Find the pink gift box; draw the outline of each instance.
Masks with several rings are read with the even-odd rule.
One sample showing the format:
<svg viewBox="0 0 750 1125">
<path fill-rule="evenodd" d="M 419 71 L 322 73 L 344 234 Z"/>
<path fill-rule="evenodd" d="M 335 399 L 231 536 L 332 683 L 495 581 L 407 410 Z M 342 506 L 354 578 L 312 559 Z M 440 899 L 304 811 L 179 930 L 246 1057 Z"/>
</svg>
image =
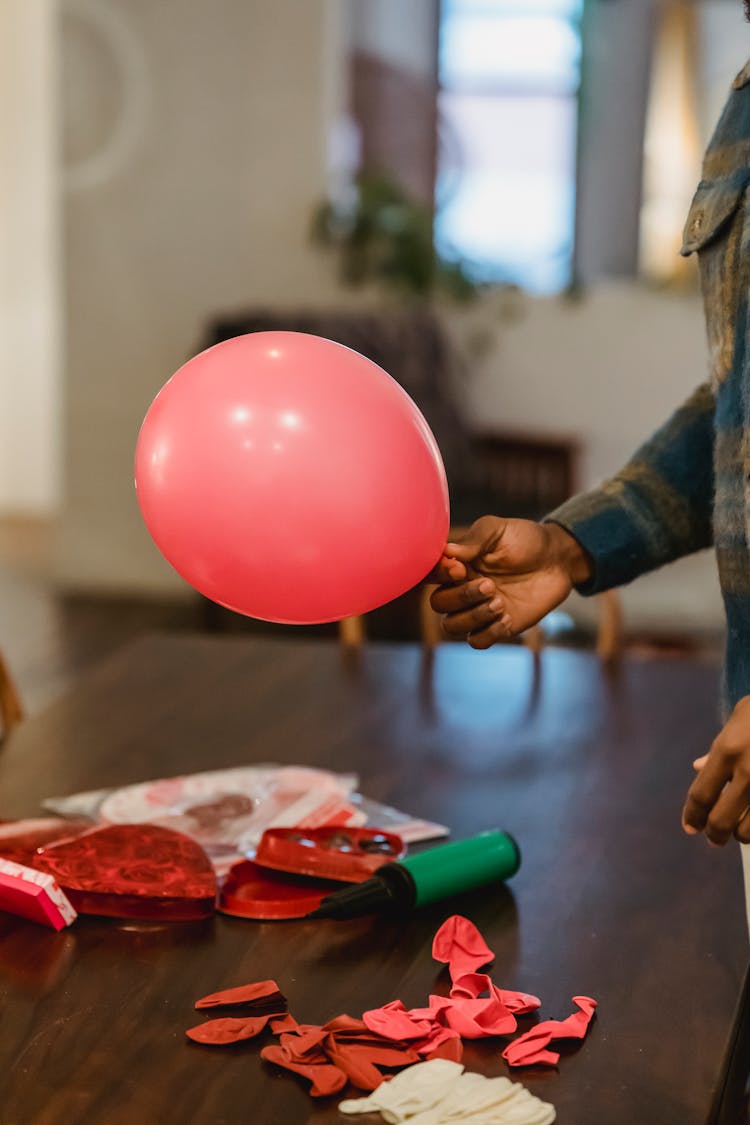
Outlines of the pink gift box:
<svg viewBox="0 0 750 1125">
<path fill-rule="evenodd" d="M 8 912 L 51 927 L 58 931 L 76 920 L 77 912 L 51 875 L 8 860 L 0 859 L 0 911 Z"/>
</svg>

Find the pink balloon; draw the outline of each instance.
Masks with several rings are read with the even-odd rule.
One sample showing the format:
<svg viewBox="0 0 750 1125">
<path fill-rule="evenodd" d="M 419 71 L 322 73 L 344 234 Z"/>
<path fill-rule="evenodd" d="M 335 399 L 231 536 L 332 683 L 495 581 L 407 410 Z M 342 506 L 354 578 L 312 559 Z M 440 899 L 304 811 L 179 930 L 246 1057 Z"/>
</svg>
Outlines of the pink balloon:
<svg viewBox="0 0 750 1125">
<path fill-rule="evenodd" d="M 352 350 L 322 338 L 294 332 L 262 332 L 231 339 L 202 352 L 179 369 L 158 394 L 144 420 L 137 445 L 135 474 L 138 500 L 146 526 L 163 555 L 186 581 L 213 601 L 250 617 L 293 624 L 321 623 L 369 611 L 408 591 L 428 574 L 441 555 L 449 527 L 448 485 L 437 444 L 422 414 L 403 389 L 378 366 Z"/>
</svg>

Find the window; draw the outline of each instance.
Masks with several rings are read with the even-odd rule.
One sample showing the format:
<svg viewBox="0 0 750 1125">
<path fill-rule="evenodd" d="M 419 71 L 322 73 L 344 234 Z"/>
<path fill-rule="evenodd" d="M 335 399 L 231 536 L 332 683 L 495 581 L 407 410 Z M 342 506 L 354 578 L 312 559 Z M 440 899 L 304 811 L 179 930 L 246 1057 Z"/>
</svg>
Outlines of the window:
<svg viewBox="0 0 750 1125">
<path fill-rule="evenodd" d="M 559 291 L 570 282 L 574 231 L 577 101 L 580 76 L 581 39 L 580 30 L 582 0 L 443 0 L 440 26 L 439 81 L 440 144 L 436 188 L 436 250 L 448 260 L 462 259 L 478 281 L 513 283 L 538 294 Z"/>
</svg>

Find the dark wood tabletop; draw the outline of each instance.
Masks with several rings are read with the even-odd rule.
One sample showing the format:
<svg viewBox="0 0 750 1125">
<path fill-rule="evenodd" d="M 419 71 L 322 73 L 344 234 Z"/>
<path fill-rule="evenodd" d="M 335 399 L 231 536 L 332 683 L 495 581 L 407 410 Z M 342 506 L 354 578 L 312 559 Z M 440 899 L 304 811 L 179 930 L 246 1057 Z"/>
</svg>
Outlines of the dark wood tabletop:
<svg viewBox="0 0 750 1125">
<path fill-rule="evenodd" d="M 192 1002 L 207 992 L 268 977 L 277 979 L 298 1019 L 320 1023 L 344 1011 L 354 1016 L 397 997 L 415 1007 L 446 983 L 429 953 L 434 930 L 453 912 L 475 921 L 496 954 L 493 977 L 499 985 L 540 995 L 542 1018 L 567 1016 L 577 993 L 596 997 L 600 1006 L 585 1042 L 563 1049 L 558 1068 L 512 1071 L 511 1076 L 557 1106 L 560 1125 L 701 1125 L 715 1118 L 736 1034 L 748 949 L 738 849 L 717 850 L 680 832 L 679 816 L 694 757 L 705 751 L 717 729 L 717 668 L 708 662 L 633 660 L 610 672 L 587 653 L 547 651 L 535 676 L 532 653 L 512 646 L 484 653 L 446 644 L 428 661 L 415 646 L 371 645 L 348 657 L 332 642 L 153 636 L 136 642 L 85 678 L 73 692 L 16 730 L 0 753 L 0 817 L 33 816 L 44 797 L 204 769 L 260 762 L 301 763 L 358 772 L 365 794 L 449 825 L 456 839 L 496 825 L 515 834 L 523 854 L 521 869 L 508 884 L 435 905 L 402 920 L 259 923 L 222 916 L 196 923 L 151 924 L 84 917 L 60 934 L 6 915 L 0 916 L 0 1122 L 4 1125 L 209 1125 L 343 1122 L 334 1099 L 315 1103 L 301 1080 L 260 1060 L 258 1041 L 216 1051 L 190 1044 L 183 1031 L 197 1022 Z M 467 1044 L 465 1065 L 493 1076 L 510 1073 L 500 1056 L 504 1040 Z"/>
</svg>

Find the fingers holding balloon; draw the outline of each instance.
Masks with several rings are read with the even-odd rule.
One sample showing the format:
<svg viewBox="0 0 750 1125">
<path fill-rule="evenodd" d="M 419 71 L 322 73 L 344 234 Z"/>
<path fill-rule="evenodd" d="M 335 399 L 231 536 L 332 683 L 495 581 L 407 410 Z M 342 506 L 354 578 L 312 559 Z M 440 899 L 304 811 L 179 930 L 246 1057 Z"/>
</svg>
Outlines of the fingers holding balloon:
<svg viewBox="0 0 750 1125">
<path fill-rule="evenodd" d="M 471 643 L 472 638 L 491 627 L 495 628 L 497 636 L 509 636 L 510 620 L 505 608 L 505 603 L 501 597 L 494 597 L 495 585 L 486 578 L 454 588 L 446 587 L 434 593 L 432 599 L 433 609 L 443 613 L 443 630 L 447 636 L 465 638 Z"/>
<path fill-rule="evenodd" d="M 454 614 L 461 613 L 488 602 L 496 593 L 495 583 L 491 579 L 481 578 L 454 585 L 444 586 L 433 592 L 431 599 L 432 608 L 438 613 L 445 614 Z"/>
<path fill-rule="evenodd" d="M 442 585 L 447 584 L 461 582 L 467 578 L 467 570 L 465 564 L 458 560 L 447 554 L 443 554 L 439 562 L 429 577 L 429 581 Z"/>
</svg>

